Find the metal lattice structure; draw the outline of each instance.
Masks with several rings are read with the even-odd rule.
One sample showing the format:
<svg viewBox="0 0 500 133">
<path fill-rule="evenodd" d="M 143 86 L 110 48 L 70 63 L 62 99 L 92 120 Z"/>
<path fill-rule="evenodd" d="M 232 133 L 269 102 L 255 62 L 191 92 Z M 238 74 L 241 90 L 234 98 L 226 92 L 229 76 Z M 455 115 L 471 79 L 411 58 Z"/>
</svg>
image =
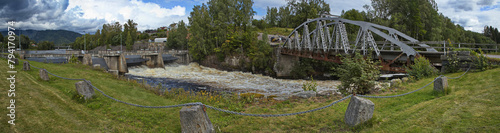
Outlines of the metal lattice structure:
<svg viewBox="0 0 500 133">
<path fill-rule="evenodd" d="M 323 17 L 309 20 L 303 23 L 293 30 L 283 45 L 280 45 L 280 50 L 281 54 L 295 55 L 301 57 L 317 59 L 341 63 L 340 58 L 332 55 L 343 54 L 351 54 L 358 52 L 367 55 L 369 51 L 373 51 L 376 56 L 380 58 L 377 59 L 383 60 L 381 57 L 381 50 L 385 50 L 388 46 L 390 51 L 402 51 L 401 54 L 394 59 L 380 65 L 387 67 L 404 54 L 406 54 L 407 63 L 410 63 L 411 58 L 419 55 L 419 53 L 411 47 L 401 41 L 400 38 L 412 42 L 417 43 L 419 41 L 394 29 L 387 27 L 367 22 L 350 20 L 337 17 L 325 17 L 327 15 L 322 15 Z M 360 26 L 354 43 L 349 41 L 346 24 Z M 384 43 L 380 48 L 376 43 L 373 34 L 378 35 L 391 45 L 386 46 Z M 388 69 L 390 71 L 403 71 L 405 70 Z M 424 44 L 418 44 L 422 47 L 430 47 Z M 436 51 L 431 48 L 427 48 L 427 51 Z M 309 28 L 314 27 L 314 30 Z"/>
</svg>

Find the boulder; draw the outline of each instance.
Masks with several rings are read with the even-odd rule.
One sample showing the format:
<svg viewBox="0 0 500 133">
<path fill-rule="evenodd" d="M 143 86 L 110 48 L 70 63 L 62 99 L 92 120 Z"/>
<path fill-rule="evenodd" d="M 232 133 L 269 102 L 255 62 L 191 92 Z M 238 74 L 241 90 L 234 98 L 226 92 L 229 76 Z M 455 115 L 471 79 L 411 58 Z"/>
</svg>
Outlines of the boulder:
<svg viewBox="0 0 500 133">
<path fill-rule="evenodd" d="M 438 77 L 434 82 L 434 91 L 443 92 L 445 89 L 446 88 L 448 87 L 447 77 Z"/>
<path fill-rule="evenodd" d="M 328 96 L 336 94 L 335 92 L 337 91 L 331 90 L 324 90 L 322 91 L 318 91 L 317 95 L 322 96 Z"/>
<path fill-rule="evenodd" d="M 345 123 L 349 125 L 350 126 L 355 126 L 362 123 L 367 121 L 372 118 L 374 109 L 374 103 L 371 101 L 370 100 L 355 96 L 352 96 L 346 111 L 344 119 Z"/>
<path fill-rule="evenodd" d="M 315 97 L 316 96 L 316 92 L 312 91 L 302 91 L 304 92 L 299 92 L 292 95 L 295 96 L 302 98 L 306 98 Z"/>
<path fill-rule="evenodd" d="M 39 75 L 41 79 L 45 81 L 49 81 L 50 79 L 48 74 L 46 70 L 47 69 L 39 69 Z"/>
<path fill-rule="evenodd" d="M 30 70 L 30 66 L 29 62 L 25 61 L 23 63 L 23 70 L 25 71 L 29 71 Z"/>
<path fill-rule="evenodd" d="M 108 70 L 108 73 L 110 73 L 114 75 L 119 76 L 119 71 L 117 70 Z"/>
<path fill-rule="evenodd" d="M 91 54 L 84 54 L 83 61 L 82 63 L 85 65 L 87 65 L 92 66 L 93 62 L 92 63 L 92 58 Z"/>
<path fill-rule="evenodd" d="M 402 80 L 402 82 L 406 82 L 410 79 L 408 77 L 404 77 L 400 80 Z"/>
<path fill-rule="evenodd" d="M 100 64 L 94 64 L 93 67 L 95 69 L 100 69 L 101 68 Z"/>
<path fill-rule="evenodd" d="M 400 79 L 392 79 L 390 82 L 390 86 L 392 87 L 396 87 L 402 84 L 402 80 Z"/>
<path fill-rule="evenodd" d="M 195 105 L 197 106 L 184 107 L 180 110 L 180 114 L 181 130 L 182 133 L 210 133 L 215 132 L 212 124 L 210 120 L 203 107 L 199 105 Z"/>
<path fill-rule="evenodd" d="M 76 90 L 79 95 L 83 95 L 85 100 L 92 98 L 93 95 L 95 95 L 94 89 L 90 86 L 90 84 L 84 81 L 80 81 L 76 83 L 75 84 Z"/>
</svg>

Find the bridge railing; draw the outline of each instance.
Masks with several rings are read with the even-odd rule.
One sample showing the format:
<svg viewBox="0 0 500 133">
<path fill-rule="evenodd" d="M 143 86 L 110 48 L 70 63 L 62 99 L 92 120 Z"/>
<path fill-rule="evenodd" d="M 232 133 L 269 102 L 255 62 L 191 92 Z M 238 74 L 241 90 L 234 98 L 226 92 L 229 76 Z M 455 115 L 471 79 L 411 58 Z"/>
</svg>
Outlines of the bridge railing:
<svg viewBox="0 0 500 133">
<path fill-rule="evenodd" d="M 500 45 L 500 44 L 487 44 L 471 43 L 467 43 L 451 42 L 451 44 L 447 41 L 425 41 L 419 42 L 401 41 L 404 43 L 415 49 L 433 48 L 440 52 L 444 52 L 458 48 L 466 48 L 474 50 L 476 50 L 480 49 L 485 52 L 498 52 L 499 50 L 498 46 Z M 376 41 L 377 44 L 379 48 L 383 47 L 388 49 L 392 47 L 397 49 L 397 46 L 391 46 L 389 42 L 385 41 Z M 431 46 L 429 47 L 424 47 L 417 45 L 419 44 L 427 44 Z"/>
</svg>

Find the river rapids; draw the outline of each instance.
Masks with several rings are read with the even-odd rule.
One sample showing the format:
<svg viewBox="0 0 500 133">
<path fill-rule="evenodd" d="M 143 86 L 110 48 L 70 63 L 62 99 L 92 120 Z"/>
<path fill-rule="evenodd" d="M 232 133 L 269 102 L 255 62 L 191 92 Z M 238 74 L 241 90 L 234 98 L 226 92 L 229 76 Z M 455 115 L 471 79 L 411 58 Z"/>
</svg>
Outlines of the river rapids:
<svg viewBox="0 0 500 133">
<path fill-rule="evenodd" d="M 217 88 L 221 90 L 242 93 L 257 93 L 267 95 L 277 95 L 275 96 L 289 95 L 293 93 L 303 91 L 302 85 L 312 81 L 308 80 L 301 80 L 279 79 L 273 78 L 268 76 L 264 76 L 260 74 L 254 74 L 246 72 L 230 72 L 202 66 L 196 63 L 191 63 L 188 65 L 168 64 L 163 68 L 149 68 L 145 66 L 138 66 L 129 68 L 129 74 L 137 76 L 157 78 L 167 78 L 189 83 L 209 86 L 213 88 Z M 317 91 L 327 91 L 331 90 L 336 91 L 340 81 L 330 80 L 325 81 L 315 81 L 317 84 Z"/>
</svg>

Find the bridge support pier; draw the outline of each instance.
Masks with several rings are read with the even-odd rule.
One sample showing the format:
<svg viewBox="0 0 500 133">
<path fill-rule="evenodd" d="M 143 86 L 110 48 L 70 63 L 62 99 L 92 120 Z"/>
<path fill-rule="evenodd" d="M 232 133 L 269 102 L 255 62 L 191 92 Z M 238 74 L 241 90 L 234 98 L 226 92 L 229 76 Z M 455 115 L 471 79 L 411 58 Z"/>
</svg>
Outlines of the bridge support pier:
<svg viewBox="0 0 500 133">
<path fill-rule="evenodd" d="M 141 58 L 148 59 L 149 59 L 149 60 L 145 62 L 145 66 L 146 65 L 150 68 L 154 68 L 158 67 L 160 68 L 164 68 L 164 64 L 163 60 L 162 53 L 158 53 L 157 55 L 145 55 Z"/>
<path fill-rule="evenodd" d="M 299 57 L 297 56 L 285 55 L 280 54 L 276 55 L 278 56 L 276 61 L 274 65 L 274 69 L 277 77 L 287 77 L 291 76 L 290 74 L 292 70 L 295 66 L 295 63 L 299 61 Z"/>
<path fill-rule="evenodd" d="M 104 60 L 105 60 L 107 67 L 108 65 L 108 70 L 118 70 L 120 74 L 127 73 L 128 73 L 128 69 L 125 56 L 124 54 L 120 54 L 119 56 L 114 55 L 108 56 L 104 56 Z"/>
</svg>

